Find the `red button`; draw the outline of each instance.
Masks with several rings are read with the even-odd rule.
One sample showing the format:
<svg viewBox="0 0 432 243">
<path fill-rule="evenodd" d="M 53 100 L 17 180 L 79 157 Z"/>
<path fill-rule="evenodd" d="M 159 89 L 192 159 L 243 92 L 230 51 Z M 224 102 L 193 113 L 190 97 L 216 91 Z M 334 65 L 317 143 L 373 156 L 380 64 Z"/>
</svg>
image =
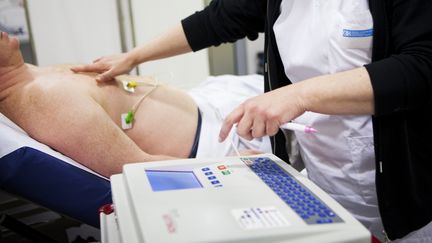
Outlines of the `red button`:
<svg viewBox="0 0 432 243">
<path fill-rule="evenodd" d="M 226 168 L 226 166 L 225 165 L 221 165 L 216 167 L 220 170 L 225 170 Z"/>
<path fill-rule="evenodd" d="M 99 213 L 103 213 L 107 215 L 108 215 L 114 212 L 114 208 L 113 204 L 107 204 L 99 208 Z"/>
</svg>

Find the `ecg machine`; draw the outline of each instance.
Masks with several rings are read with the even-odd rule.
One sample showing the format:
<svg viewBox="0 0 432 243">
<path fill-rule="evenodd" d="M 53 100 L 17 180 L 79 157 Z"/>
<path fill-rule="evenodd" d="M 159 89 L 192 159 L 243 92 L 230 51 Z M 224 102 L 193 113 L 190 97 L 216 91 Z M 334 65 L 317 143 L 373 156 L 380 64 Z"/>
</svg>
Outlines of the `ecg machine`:
<svg viewBox="0 0 432 243">
<path fill-rule="evenodd" d="M 303 175 L 275 156 L 270 154 L 258 155 L 260 156 L 230 157 L 215 159 L 190 159 L 140 163 L 124 165 L 123 173 L 111 177 L 113 205 L 107 205 L 101 214 L 102 242 L 121 242 L 125 243 L 140 242 L 291 242 L 370 242 L 371 237 L 369 232 L 339 204 Z"/>
</svg>

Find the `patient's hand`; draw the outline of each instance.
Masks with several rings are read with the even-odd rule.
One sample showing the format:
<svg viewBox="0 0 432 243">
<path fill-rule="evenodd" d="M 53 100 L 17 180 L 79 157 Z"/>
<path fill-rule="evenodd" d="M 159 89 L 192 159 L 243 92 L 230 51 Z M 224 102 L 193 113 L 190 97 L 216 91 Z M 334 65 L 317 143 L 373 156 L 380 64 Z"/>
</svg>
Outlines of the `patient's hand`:
<svg viewBox="0 0 432 243">
<path fill-rule="evenodd" d="M 247 150 L 241 150 L 239 151 L 240 155 L 244 156 L 253 155 L 264 154 L 264 152 L 256 150 L 249 149 Z"/>
</svg>

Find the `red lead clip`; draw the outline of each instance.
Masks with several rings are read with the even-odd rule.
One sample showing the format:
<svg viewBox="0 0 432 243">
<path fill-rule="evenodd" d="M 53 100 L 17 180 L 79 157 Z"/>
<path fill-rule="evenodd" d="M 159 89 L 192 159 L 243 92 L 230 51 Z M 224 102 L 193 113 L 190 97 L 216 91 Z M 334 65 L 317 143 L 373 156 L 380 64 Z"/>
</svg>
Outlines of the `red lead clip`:
<svg viewBox="0 0 432 243">
<path fill-rule="evenodd" d="M 99 213 L 104 213 L 102 214 L 108 215 L 114 212 L 114 205 L 112 204 L 106 204 L 99 208 Z"/>
</svg>

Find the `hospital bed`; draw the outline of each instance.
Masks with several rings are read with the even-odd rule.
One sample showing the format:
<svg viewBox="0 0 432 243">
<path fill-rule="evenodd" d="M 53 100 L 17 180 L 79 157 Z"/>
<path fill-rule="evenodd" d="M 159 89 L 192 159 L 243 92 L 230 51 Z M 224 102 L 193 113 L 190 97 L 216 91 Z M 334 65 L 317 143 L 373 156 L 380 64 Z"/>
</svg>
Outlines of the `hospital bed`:
<svg viewBox="0 0 432 243">
<path fill-rule="evenodd" d="M 0 189 L 28 200 L 59 213 L 70 217 L 92 226 L 99 227 L 99 208 L 103 205 L 108 204 L 112 202 L 110 185 L 109 180 L 82 166 L 78 163 L 29 137 L 24 131 L 2 114 L 0 112 Z"/>
<path fill-rule="evenodd" d="M 0 189 L 26 199 L 57 212 L 79 220 L 84 223 L 98 227 L 99 223 L 98 210 L 101 206 L 112 203 L 110 183 L 108 179 L 99 175 L 69 158 L 55 151 L 49 147 L 33 139 L 24 131 L 0 112 Z M 225 116 L 232 108 L 237 106 L 240 102 L 249 97 L 263 92 L 263 77 L 258 75 L 242 76 L 223 75 L 216 77 L 210 77 L 192 90 L 188 91 L 199 105 L 202 112 L 217 110 Z M 218 150 L 213 142 L 217 140 L 218 131 L 204 128 L 206 140 L 200 139 L 201 156 L 208 157 L 215 151 L 222 151 L 227 154 L 231 149 L 230 145 L 218 143 Z M 269 141 L 264 148 L 260 146 L 252 149 L 263 151 L 271 151 Z M 209 100 L 216 108 L 208 107 Z M 220 100 L 220 93 L 228 93 Z M 213 124 L 213 120 L 207 124 Z M 215 117 L 215 122 L 219 119 Z"/>
</svg>

